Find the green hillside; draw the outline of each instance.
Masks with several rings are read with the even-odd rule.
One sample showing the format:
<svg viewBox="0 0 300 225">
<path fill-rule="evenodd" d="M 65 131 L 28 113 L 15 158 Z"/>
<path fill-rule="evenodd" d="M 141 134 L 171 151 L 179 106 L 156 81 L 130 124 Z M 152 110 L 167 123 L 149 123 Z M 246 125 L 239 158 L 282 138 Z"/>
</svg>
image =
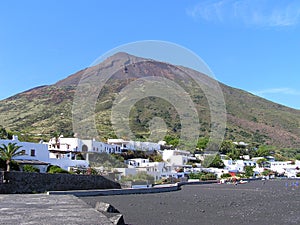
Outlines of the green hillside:
<svg viewBox="0 0 300 225">
<path fill-rule="evenodd" d="M 65 136 L 73 136 L 72 117 L 73 98 L 78 83 L 82 77 L 86 76 L 86 70 L 82 70 L 52 85 L 37 87 L 4 100 L 0 101 L 0 125 L 5 128 L 21 135 L 21 138 L 29 140 L 49 139 L 53 132 L 60 132 Z M 225 99 L 227 114 L 227 125 L 225 139 L 253 143 L 273 145 L 282 148 L 300 148 L 300 111 L 271 102 L 244 91 L 220 84 Z M 137 63 L 128 63 L 136 61 L 136 57 L 123 53 L 112 56 L 99 65 L 89 69 L 98 71 L 101 77 L 101 68 L 112 68 L 116 71 L 108 82 L 106 82 L 98 97 L 95 114 L 96 125 L 100 141 L 116 137 L 111 125 L 111 108 L 119 92 L 131 82 L 141 77 L 148 76 L 156 76 L 168 78 L 181 86 L 191 97 L 198 111 L 201 137 L 208 137 L 211 128 L 209 107 L 205 94 L 188 76 L 178 76 L 173 72 L 179 69 L 188 73 L 190 69 L 152 60 L 147 60 Z M 136 138 L 145 140 L 150 136 L 149 123 L 153 118 L 161 117 L 165 122 L 170 136 L 180 136 L 181 127 L 179 115 L 174 106 L 165 100 L 157 97 L 147 97 L 137 102 L 131 110 L 130 115 L 130 127 Z M 126 70 L 119 66 L 127 62 Z M 206 76 L 200 73 L 192 71 L 200 76 Z"/>
</svg>

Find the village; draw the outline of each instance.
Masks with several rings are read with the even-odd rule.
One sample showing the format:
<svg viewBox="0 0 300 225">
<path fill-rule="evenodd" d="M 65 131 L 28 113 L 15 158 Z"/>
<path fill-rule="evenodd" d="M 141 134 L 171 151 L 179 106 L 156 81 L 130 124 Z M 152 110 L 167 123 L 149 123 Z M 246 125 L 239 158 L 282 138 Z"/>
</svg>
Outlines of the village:
<svg viewBox="0 0 300 225">
<path fill-rule="evenodd" d="M 63 136 L 51 138 L 48 143 L 41 141 L 37 143 L 19 141 L 18 136 L 14 135 L 11 140 L 4 139 L 0 139 L 0 146 L 7 145 L 14 142 L 16 146 L 21 146 L 20 150 L 22 154 L 12 159 L 19 165 L 21 172 L 25 165 L 29 165 L 36 168 L 41 173 L 46 173 L 49 166 L 58 166 L 64 170 L 74 172 L 79 171 L 89 174 L 92 169 L 97 174 L 106 175 L 110 175 L 112 179 L 118 182 L 125 178 L 135 177 L 139 174 L 147 174 L 150 183 L 154 183 L 186 181 L 193 181 L 201 179 L 196 174 L 209 174 L 205 179 L 218 179 L 224 182 L 224 178 L 228 180 L 233 177 L 242 178 L 273 178 L 277 176 L 291 178 L 296 178 L 299 176 L 300 161 L 276 161 L 273 156 L 257 157 L 251 157 L 248 155 L 244 155 L 239 159 L 234 160 L 223 154 L 213 154 L 197 153 L 193 154 L 188 151 L 176 149 L 162 149 L 166 142 L 162 141 L 158 143 L 146 142 L 118 139 L 108 139 L 106 143 L 94 140 L 84 140 L 77 138 L 64 138 Z M 143 158 L 139 157 L 138 158 L 130 157 L 122 162 L 118 162 L 123 166 L 118 166 L 114 168 L 109 168 L 104 165 L 91 166 L 91 158 L 96 158 L 93 156 L 113 155 L 115 160 L 117 160 L 117 156 L 131 153 L 134 157 L 135 152 L 141 152 L 145 153 Z M 214 167 L 213 165 L 205 166 L 203 162 L 210 157 L 214 157 L 219 159 L 220 165 Z M 241 142 L 233 142 L 239 146 L 247 147 L 247 143 Z M 156 155 L 156 159 L 147 157 L 147 153 Z"/>
</svg>

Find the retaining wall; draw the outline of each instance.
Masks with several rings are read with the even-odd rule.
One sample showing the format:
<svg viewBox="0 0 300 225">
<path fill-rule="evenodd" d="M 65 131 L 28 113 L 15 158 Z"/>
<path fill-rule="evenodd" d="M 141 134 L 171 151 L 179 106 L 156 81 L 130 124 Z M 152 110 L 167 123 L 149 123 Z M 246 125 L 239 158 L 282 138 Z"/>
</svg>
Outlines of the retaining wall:
<svg viewBox="0 0 300 225">
<path fill-rule="evenodd" d="M 96 175 L 84 175 L 62 174 L 33 173 L 19 172 L 8 172 L 0 171 L 0 194 L 25 193 L 42 193 L 48 191 L 57 191 L 78 190 L 101 189 L 119 189 L 121 188 L 120 184 L 113 181 L 109 180 L 102 176 Z"/>
<path fill-rule="evenodd" d="M 186 185 L 190 185 L 209 184 L 216 183 L 218 182 L 214 180 L 213 181 L 209 181 L 187 182 L 181 182 L 174 184 L 162 185 L 158 185 L 151 188 L 128 188 L 124 189 L 100 190 L 85 190 L 79 191 L 81 190 L 69 191 L 50 191 L 46 193 L 49 195 L 68 195 L 66 194 L 74 195 L 78 197 L 89 196 L 100 196 L 119 195 L 140 194 L 146 194 L 155 193 L 168 192 L 181 190 L 181 186 Z"/>
</svg>

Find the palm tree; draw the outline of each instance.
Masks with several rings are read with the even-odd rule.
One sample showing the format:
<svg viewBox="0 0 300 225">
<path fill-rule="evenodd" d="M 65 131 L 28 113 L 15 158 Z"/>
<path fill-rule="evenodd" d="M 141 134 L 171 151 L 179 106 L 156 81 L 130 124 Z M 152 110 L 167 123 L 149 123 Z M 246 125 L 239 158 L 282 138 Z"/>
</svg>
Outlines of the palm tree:
<svg viewBox="0 0 300 225">
<path fill-rule="evenodd" d="M 4 160 L 6 161 L 7 169 L 7 171 L 10 171 L 10 164 L 12 160 L 13 157 L 21 155 L 24 155 L 24 152 L 22 151 L 17 151 L 23 146 L 17 146 L 17 143 L 8 143 L 8 145 L 2 144 L 2 146 L 0 148 L 0 157 Z"/>
</svg>

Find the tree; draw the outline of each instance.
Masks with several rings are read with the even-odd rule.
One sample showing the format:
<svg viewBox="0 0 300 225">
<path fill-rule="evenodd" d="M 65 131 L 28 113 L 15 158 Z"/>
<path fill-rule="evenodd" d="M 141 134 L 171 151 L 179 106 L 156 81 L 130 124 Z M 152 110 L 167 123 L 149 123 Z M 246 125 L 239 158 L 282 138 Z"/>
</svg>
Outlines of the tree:
<svg viewBox="0 0 300 225">
<path fill-rule="evenodd" d="M 0 125 L 0 139 L 12 139 L 12 133 L 9 131 L 8 131 Z"/>
<path fill-rule="evenodd" d="M 209 138 L 205 137 L 201 137 L 203 138 L 199 138 L 198 140 L 197 147 L 196 145 L 197 149 L 203 150 L 206 149 L 207 145 L 209 141 Z"/>
<path fill-rule="evenodd" d="M 252 177 L 254 173 L 253 169 L 255 168 L 252 166 L 245 166 L 244 169 L 246 178 L 247 177 Z"/>
<path fill-rule="evenodd" d="M 223 154 L 227 154 L 232 151 L 235 147 L 235 146 L 232 141 L 228 140 L 224 140 L 221 145 L 220 148 L 220 153 Z"/>
<path fill-rule="evenodd" d="M 40 171 L 41 170 L 31 165 L 24 165 L 23 167 L 23 171 L 26 172 L 38 172 L 39 174 Z"/>
<path fill-rule="evenodd" d="M 53 174 L 60 173 L 66 173 L 68 174 L 69 172 L 56 165 L 50 165 L 47 169 L 47 173 Z"/>
<path fill-rule="evenodd" d="M 12 158 L 17 156 L 24 155 L 24 152 L 22 151 L 17 151 L 23 146 L 17 146 L 17 143 L 8 143 L 8 145 L 2 144 L 2 147 L 0 147 L 0 157 L 4 160 L 6 161 L 7 171 L 10 171 L 10 164 L 12 160 Z"/>
<path fill-rule="evenodd" d="M 221 159 L 220 155 L 217 154 L 214 158 L 210 166 L 212 167 L 219 168 L 223 168 L 225 167 L 224 163 Z"/>
<path fill-rule="evenodd" d="M 211 167 L 220 168 L 224 168 L 225 165 L 224 164 L 222 160 L 221 159 L 220 155 L 216 154 L 217 155 L 212 155 L 206 156 L 202 164 L 203 167 Z"/>
<path fill-rule="evenodd" d="M 154 183 L 154 177 L 150 175 L 143 171 L 141 172 L 139 172 L 135 175 L 122 176 L 122 182 L 129 181 L 147 181 L 151 183 Z"/>
<path fill-rule="evenodd" d="M 263 145 L 259 147 L 256 153 L 257 156 L 260 157 L 268 156 L 270 155 L 272 150 L 274 150 L 274 147 L 272 146 Z"/>
<path fill-rule="evenodd" d="M 239 159 L 241 154 L 240 151 L 241 150 L 239 150 L 235 148 L 231 150 L 232 151 L 228 153 L 227 156 L 233 160 Z"/>
<path fill-rule="evenodd" d="M 267 161 L 265 158 L 260 158 L 262 159 L 258 159 L 256 163 L 261 167 L 265 167 L 264 166 Z"/>
<path fill-rule="evenodd" d="M 166 135 L 164 139 L 168 145 L 172 145 L 173 147 L 177 147 L 179 143 L 179 138 L 174 136 L 168 135 Z"/>
</svg>

